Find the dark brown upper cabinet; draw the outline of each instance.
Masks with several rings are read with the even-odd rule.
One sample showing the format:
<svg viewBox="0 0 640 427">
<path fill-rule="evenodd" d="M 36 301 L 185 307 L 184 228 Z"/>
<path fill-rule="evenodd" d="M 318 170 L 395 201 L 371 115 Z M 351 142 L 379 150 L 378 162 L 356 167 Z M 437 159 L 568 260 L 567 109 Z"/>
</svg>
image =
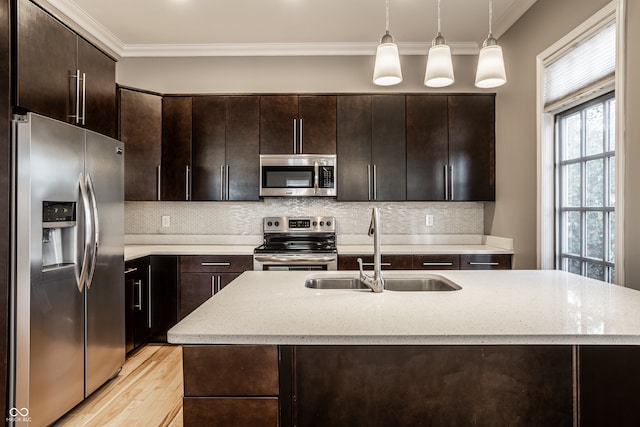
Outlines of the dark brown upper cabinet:
<svg viewBox="0 0 640 427">
<path fill-rule="evenodd" d="M 495 201 L 495 95 L 468 95 L 407 95 L 407 200 L 439 201 L 443 200 L 458 201 Z"/>
<path fill-rule="evenodd" d="M 399 201 L 406 200 L 406 175 L 405 95 L 346 95 L 337 97 L 337 116 L 338 200 L 347 201 Z"/>
<path fill-rule="evenodd" d="M 191 183 L 193 200 L 259 200 L 259 127 L 260 113 L 259 96 L 202 96 L 193 98 L 192 151 L 193 174 Z"/>
<path fill-rule="evenodd" d="M 260 97 L 260 154 L 336 154 L 336 96 L 332 95 L 266 95 Z"/>
<path fill-rule="evenodd" d="M 450 200 L 471 201 L 495 201 L 495 95 L 452 95 L 448 99 L 449 153 L 450 175 Z"/>
<path fill-rule="evenodd" d="M 125 168 L 125 201 L 149 201 L 160 200 L 160 170 L 162 150 L 162 96 L 130 89 L 119 88 L 120 140 L 126 145 Z"/>
<path fill-rule="evenodd" d="M 18 0 L 17 5 L 16 84 L 15 103 L 17 107 L 66 122 L 75 124 L 114 138 L 117 136 L 117 127 L 115 69 L 115 61 L 65 26 L 29 0 Z"/>
<path fill-rule="evenodd" d="M 191 175 L 192 171 L 191 156 L 192 120 L 192 97 L 163 97 L 162 116 L 162 146 L 161 169 L 161 201 L 184 201 L 191 200 Z"/>
</svg>

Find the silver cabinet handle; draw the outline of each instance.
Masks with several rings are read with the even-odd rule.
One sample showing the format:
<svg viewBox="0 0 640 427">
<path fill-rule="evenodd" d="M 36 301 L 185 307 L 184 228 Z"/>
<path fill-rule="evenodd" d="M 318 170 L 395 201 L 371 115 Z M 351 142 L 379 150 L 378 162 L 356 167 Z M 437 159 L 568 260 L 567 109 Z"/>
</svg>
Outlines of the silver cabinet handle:
<svg viewBox="0 0 640 427">
<path fill-rule="evenodd" d="M 293 143 L 293 154 L 297 154 L 297 146 L 296 141 L 297 131 L 297 127 L 296 123 L 297 121 L 294 117 L 293 122 L 293 139 L 292 137 Z"/>
<path fill-rule="evenodd" d="M 225 182 L 225 199 L 223 200 L 229 200 L 229 170 L 230 168 L 228 164 L 226 165 Z"/>
<path fill-rule="evenodd" d="M 373 200 L 377 200 L 377 168 L 375 164 L 373 166 Z"/>
<path fill-rule="evenodd" d="M 190 192 L 189 194 L 190 187 L 189 183 L 190 179 L 190 169 L 189 165 L 186 165 L 185 180 L 185 200 L 188 201 L 190 200 Z"/>
<path fill-rule="evenodd" d="M 81 78 L 79 69 L 77 69 L 75 74 L 70 77 L 75 79 L 76 86 L 75 113 L 69 116 L 70 118 L 75 119 L 72 121 L 76 124 L 80 124 L 81 119 L 80 112 L 81 108 L 80 101 L 80 82 Z"/>
<path fill-rule="evenodd" d="M 212 297 L 216 292 L 215 281 L 216 276 L 211 276 L 211 293 Z"/>
<path fill-rule="evenodd" d="M 135 272 L 139 269 L 137 268 L 127 268 L 124 273 L 127 274 Z"/>
<path fill-rule="evenodd" d="M 82 73 L 82 113 L 81 124 L 84 126 L 86 123 L 86 73 Z"/>
<path fill-rule="evenodd" d="M 299 129 L 299 146 L 300 148 L 299 153 L 302 154 L 304 153 L 303 146 L 303 119 L 299 119 L 300 124 Z"/>
<path fill-rule="evenodd" d="M 448 165 L 444 165 L 444 169 L 445 187 L 445 195 L 444 200 L 449 200 L 449 182 Z"/>
<path fill-rule="evenodd" d="M 453 173 L 453 165 L 449 165 L 449 174 L 450 196 L 450 200 L 455 200 L 454 192 Z"/>
<path fill-rule="evenodd" d="M 161 199 L 161 165 L 158 165 L 156 168 L 157 177 L 156 178 L 157 183 L 156 187 L 157 195 L 157 201 L 160 201 Z"/>
<path fill-rule="evenodd" d="M 372 198 L 371 193 L 372 195 L 371 186 L 371 165 L 367 165 L 367 177 L 368 195 L 368 200 L 371 200 Z"/>
<path fill-rule="evenodd" d="M 232 264 L 229 262 L 203 262 L 202 261 L 201 266 L 229 266 Z"/>
<path fill-rule="evenodd" d="M 422 265 L 425 266 L 451 266 L 454 264 L 451 262 L 423 262 Z"/>
<path fill-rule="evenodd" d="M 224 175 L 224 165 L 220 165 L 220 200 L 225 200 L 224 193 L 224 180 L 225 182 Z"/>
<path fill-rule="evenodd" d="M 497 262 L 469 262 L 469 265 L 474 265 L 491 266 L 497 266 L 501 265 Z"/>
<path fill-rule="evenodd" d="M 136 285 L 138 298 L 137 297 L 138 302 L 137 304 L 134 302 L 133 308 L 138 310 L 142 310 L 142 280 L 139 280 L 133 283 Z M 134 300 L 135 302 L 135 297 Z"/>
<path fill-rule="evenodd" d="M 369 263 L 363 262 L 362 265 L 365 266 L 372 266 L 375 264 L 373 263 Z M 381 266 L 390 266 L 393 264 L 391 263 L 381 263 Z"/>
<path fill-rule="evenodd" d="M 151 291 L 152 283 L 152 267 L 150 264 L 148 267 L 148 326 L 151 330 L 152 324 L 152 295 Z"/>
</svg>

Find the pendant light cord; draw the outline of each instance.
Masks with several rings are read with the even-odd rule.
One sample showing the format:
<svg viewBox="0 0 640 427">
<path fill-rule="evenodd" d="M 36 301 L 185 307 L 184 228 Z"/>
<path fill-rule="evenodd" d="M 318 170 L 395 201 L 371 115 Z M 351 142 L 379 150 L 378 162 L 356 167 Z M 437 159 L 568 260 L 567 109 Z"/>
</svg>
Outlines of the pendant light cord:
<svg viewBox="0 0 640 427">
<path fill-rule="evenodd" d="M 492 36 L 492 0 L 489 0 L 489 35 Z"/>
<path fill-rule="evenodd" d="M 386 31 L 388 34 L 389 30 L 389 0 L 386 0 Z"/>
<path fill-rule="evenodd" d="M 438 0 L 437 7 L 438 5 L 438 12 L 437 29 L 439 35 L 441 32 L 441 0 Z"/>
</svg>

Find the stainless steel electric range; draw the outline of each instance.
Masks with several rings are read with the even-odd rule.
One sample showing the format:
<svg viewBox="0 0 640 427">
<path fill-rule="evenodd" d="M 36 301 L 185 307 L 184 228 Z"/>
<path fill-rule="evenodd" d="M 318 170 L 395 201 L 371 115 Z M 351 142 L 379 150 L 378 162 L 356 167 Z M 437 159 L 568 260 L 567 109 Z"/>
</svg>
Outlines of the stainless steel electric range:
<svg viewBox="0 0 640 427">
<path fill-rule="evenodd" d="M 263 219 L 264 241 L 262 245 L 254 249 L 254 270 L 337 270 L 336 226 L 334 217 L 267 217 Z"/>
</svg>

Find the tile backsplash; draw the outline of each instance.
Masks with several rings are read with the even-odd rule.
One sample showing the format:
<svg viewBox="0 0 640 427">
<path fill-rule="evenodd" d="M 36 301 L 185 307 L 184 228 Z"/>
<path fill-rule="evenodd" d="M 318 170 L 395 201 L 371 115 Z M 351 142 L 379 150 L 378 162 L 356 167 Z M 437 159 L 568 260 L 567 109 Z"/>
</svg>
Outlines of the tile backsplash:
<svg viewBox="0 0 640 427">
<path fill-rule="evenodd" d="M 125 234 L 133 235 L 262 235 L 262 218 L 268 216 L 306 216 L 315 215 L 336 217 L 337 235 L 362 235 L 367 233 L 372 207 L 377 206 L 380 210 L 383 234 L 405 235 L 484 234 L 484 204 L 480 202 L 338 202 L 334 199 L 326 198 L 268 198 L 260 202 L 125 202 Z M 162 216 L 170 216 L 170 227 L 162 227 Z M 433 226 L 426 227 L 426 215 L 433 215 Z"/>
</svg>

